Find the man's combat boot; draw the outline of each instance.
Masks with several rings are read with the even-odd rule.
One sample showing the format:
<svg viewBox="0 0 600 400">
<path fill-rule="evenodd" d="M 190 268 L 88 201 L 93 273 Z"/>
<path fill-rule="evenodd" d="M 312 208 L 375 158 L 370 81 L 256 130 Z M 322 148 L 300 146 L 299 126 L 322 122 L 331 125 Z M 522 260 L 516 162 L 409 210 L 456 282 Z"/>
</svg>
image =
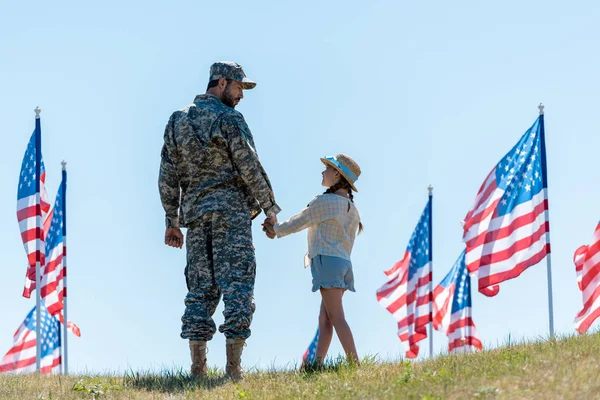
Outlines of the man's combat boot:
<svg viewBox="0 0 600 400">
<path fill-rule="evenodd" d="M 207 345 L 207 341 L 199 340 L 189 340 L 189 344 L 192 363 L 191 368 L 191 373 L 192 377 L 199 378 L 203 378 L 207 376 L 207 364 L 206 366 L 207 359 L 206 355 Z"/>
<path fill-rule="evenodd" d="M 229 378 L 235 381 L 240 380 L 244 378 L 244 372 L 241 367 L 241 357 L 244 345 L 245 345 L 245 339 L 231 339 L 227 338 L 226 341 L 226 350 L 227 358 L 226 373 Z"/>
</svg>

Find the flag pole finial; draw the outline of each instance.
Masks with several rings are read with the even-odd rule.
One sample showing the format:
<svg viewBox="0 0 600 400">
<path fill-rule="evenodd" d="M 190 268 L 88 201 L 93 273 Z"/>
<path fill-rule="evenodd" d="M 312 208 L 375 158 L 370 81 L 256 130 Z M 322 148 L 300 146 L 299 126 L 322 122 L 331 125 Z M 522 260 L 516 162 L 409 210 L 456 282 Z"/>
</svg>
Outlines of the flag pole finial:
<svg viewBox="0 0 600 400">
<path fill-rule="evenodd" d="M 36 119 L 40 119 L 40 115 L 41 109 L 38 107 L 36 107 L 34 111 L 36 114 Z"/>
<path fill-rule="evenodd" d="M 66 170 L 67 163 L 64 159 L 61 163 L 62 169 L 63 171 Z"/>
<path fill-rule="evenodd" d="M 539 111 L 540 116 L 541 115 L 544 115 L 544 106 L 541 102 L 538 107 Z"/>
<path fill-rule="evenodd" d="M 433 186 L 431 185 L 429 185 L 428 188 L 429 195 L 431 195 L 433 190 Z"/>
</svg>

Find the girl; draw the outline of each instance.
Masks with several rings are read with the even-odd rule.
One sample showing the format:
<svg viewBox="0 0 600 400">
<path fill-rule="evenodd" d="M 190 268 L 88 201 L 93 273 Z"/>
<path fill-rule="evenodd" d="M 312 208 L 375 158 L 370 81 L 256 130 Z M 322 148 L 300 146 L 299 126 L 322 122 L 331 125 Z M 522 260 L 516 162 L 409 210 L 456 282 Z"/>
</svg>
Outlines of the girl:
<svg viewBox="0 0 600 400">
<path fill-rule="evenodd" d="M 326 167 L 322 174 L 322 185 L 328 188 L 325 193 L 314 198 L 301 213 L 282 223 L 277 223 L 268 217 L 262 228 L 270 238 L 285 236 L 308 228 L 308 251 L 305 261 L 305 266 L 310 265 L 313 279 L 312 292 L 320 291 L 322 298 L 319 317 L 319 335 L 316 353 L 317 362 L 322 363 L 328 351 L 334 328 L 348 358 L 353 362 L 359 362 L 352 333 L 345 319 L 342 301 L 345 290 L 355 291 L 352 267 L 350 258 L 356 234 L 362 231 L 359 213 L 353 202 L 353 191 L 357 192 L 355 183 L 361 173 L 358 164 L 347 155 L 339 154 L 334 157 L 320 158 Z"/>
</svg>

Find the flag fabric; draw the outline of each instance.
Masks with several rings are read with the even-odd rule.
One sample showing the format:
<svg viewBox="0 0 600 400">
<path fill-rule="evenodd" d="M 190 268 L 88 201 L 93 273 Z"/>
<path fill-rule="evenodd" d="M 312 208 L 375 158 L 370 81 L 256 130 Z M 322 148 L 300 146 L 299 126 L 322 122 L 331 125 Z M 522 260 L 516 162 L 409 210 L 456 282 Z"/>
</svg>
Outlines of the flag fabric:
<svg viewBox="0 0 600 400">
<path fill-rule="evenodd" d="M 36 282 L 35 281 L 35 276 L 31 280 L 29 276 L 29 270 L 26 275 L 23 293 L 23 297 L 30 298 L 32 293 L 35 289 Z M 54 208 L 51 208 L 45 217 L 45 220 L 43 224 L 43 237 L 47 239 L 52 222 L 54 219 Z M 44 260 L 46 256 L 46 250 L 44 253 Z M 43 267 L 42 269 L 42 275 L 43 273 Z M 43 281 L 43 275 L 42 278 Z"/>
<path fill-rule="evenodd" d="M 73 334 L 78 337 L 81 337 L 81 331 L 79 327 L 75 324 L 72 322 L 68 320 L 66 326 L 68 331 L 69 331 Z M 61 324 L 64 324 L 64 318 L 62 313 L 58 313 L 57 316 Z"/>
<path fill-rule="evenodd" d="M 35 289 L 36 284 L 35 280 L 35 276 L 30 280 L 29 273 L 29 265 L 28 270 L 26 274 L 24 288 L 23 293 L 23 297 L 30 298 L 32 293 Z M 43 225 L 43 236 L 45 239 L 48 235 L 49 229 L 54 216 L 54 209 L 51 209 L 47 215 Z M 42 275 L 43 273 L 43 267 L 42 269 Z M 44 258 L 45 260 L 45 253 Z"/>
<path fill-rule="evenodd" d="M 44 237 L 47 237 L 53 218 L 54 209 L 51 209 L 47 215 L 46 215 L 43 226 L 44 232 Z"/>
<path fill-rule="evenodd" d="M 45 246 L 45 264 L 42 273 L 40 295 L 48 311 L 51 315 L 55 315 L 63 310 L 64 284 L 63 256 L 65 250 L 63 244 L 63 187 L 64 183 L 61 181 L 52 213 L 52 219 L 47 234 Z M 24 293 L 24 297 L 30 297 L 31 291 L 35 289 L 35 282 L 31 281 L 26 287 Z"/>
<path fill-rule="evenodd" d="M 376 294 L 378 302 L 391 313 L 398 322 L 398 335 L 401 341 L 407 346 L 406 358 L 414 358 L 418 356 L 419 347 L 417 343 L 427 337 L 426 325 L 431 321 L 431 284 L 432 278 L 430 240 L 431 223 L 430 216 L 431 198 L 420 218 L 416 228 L 413 233 L 403 259 L 395 264 L 391 269 L 385 271 L 388 281 L 378 289 Z"/>
<path fill-rule="evenodd" d="M 66 272 L 65 266 L 63 262 L 66 251 L 64 232 L 64 191 L 65 182 L 62 181 L 57 194 L 55 203 L 53 208 L 48 215 L 51 220 L 50 224 L 45 224 L 46 233 L 45 256 L 46 264 L 42 269 L 41 287 L 40 296 L 48 311 L 52 315 L 58 315 L 60 322 L 64 324 L 64 319 L 62 312 L 64 305 L 63 299 L 66 294 L 65 280 Z M 36 288 L 36 282 L 26 277 L 26 281 L 23 296 L 29 298 L 31 294 Z M 80 337 L 81 333 L 79 327 L 70 321 L 67 321 L 67 329 L 76 336 Z"/>
<path fill-rule="evenodd" d="M 303 356 L 303 364 L 307 364 L 314 363 L 316 360 L 316 353 L 319 336 L 319 329 L 317 329 L 316 333 L 313 339 Z"/>
<path fill-rule="evenodd" d="M 449 342 L 448 351 L 451 353 L 472 351 L 476 349 L 481 350 L 483 345 L 478 338 L 476 328 L 472 318 L 472 308 L 470 277 L 465 264 L 465 251 L 463 251 L 453 267 L 447 275 L 433 291 L 433 325 L 435 329 L 443 332 L 448 336 Z"/>
<path fill-rule="evenodd" d="M 574 254 L 574 261 L 576 268 L 578 286 L 582 294 L 583 308 L 577 315 L 575 319 L 575 327 L 578 333 L 585 333 L 591 325 L 600 315 L 600 223 L 595 231 L 591 244 L 579 247 Z"/>
<path fill-rule="evenodd" d="M 466 266 L 471 273 L 475 273 L 478 278 L 479 291 L 488 296 L 495 296 L 499 290 L 498 283 L 517 277 L 526 269 L 540 262 L 550 251 L 548 206 L 543 115 L 540 116 L 515 146 L 501 160 L 493 169 L 481 187 L 473 205 L 464 220 L 464 241 L 466 245 Z"/>
<path fill-rule="evenodd" d="M 36 307 L 34 306 L 14 335 L 13 342 L 13 346 L 5 355 L 0 365 L 0 373 L 24 373 L 35 372 L 36 368 Z M 45 307 L 41 306 L 40 312 L 41 324 L 40 328 L 41 336 L 41 351 L 40 374 L 48 374 L 60 371 L 61 358 L 60 353 L 60 334 L 59 323 L 57 319 L 49 314 Z"/>
<path fill-rule="evenodd" d="M 40 153 L 40 159 L 41 163 L 40 168 L 41 173 L 39 177 L 36 176 L 36 132 L 34 131 L 28 144 L 22 163 L 19 179 L 17 198 L 17 217 L 19 224 L 22 239 L 28 259 L 27 277 L 35 282 L 36 260 L 37 251 L 40 251 L 39 257 L 42 267 L 44 264 L 44 236 L 42 226 L 42 222 L 46 214 L 49 210 L 50 206 L 44 184 L 46 176 L 43 160 Z M 39 198 L 36 190 L 36 179 L 39 179 L 40 187 Z"/>
</svg>

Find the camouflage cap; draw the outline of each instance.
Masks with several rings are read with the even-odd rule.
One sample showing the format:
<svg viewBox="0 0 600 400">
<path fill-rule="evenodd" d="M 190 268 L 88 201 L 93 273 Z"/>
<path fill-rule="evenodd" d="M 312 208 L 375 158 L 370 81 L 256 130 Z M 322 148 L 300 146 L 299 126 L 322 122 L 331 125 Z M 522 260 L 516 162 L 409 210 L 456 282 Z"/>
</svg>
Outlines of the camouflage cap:
<svg viewBox="0 0 600 400">
<path fill-rule="evenodd" d="M 212 64 L 210 68 L 210 76 L 209 81 L 218 80 L 216 79 L 224 78 L 234 80 L 242 83 L 244 87 L 243 88 L 247 90 L 252 89 L 256 86 L 256 83 L 248 79 L 243 71 L 242 66 L 234 62 L 228 61 L 220 61 Z"/>
</svg>

